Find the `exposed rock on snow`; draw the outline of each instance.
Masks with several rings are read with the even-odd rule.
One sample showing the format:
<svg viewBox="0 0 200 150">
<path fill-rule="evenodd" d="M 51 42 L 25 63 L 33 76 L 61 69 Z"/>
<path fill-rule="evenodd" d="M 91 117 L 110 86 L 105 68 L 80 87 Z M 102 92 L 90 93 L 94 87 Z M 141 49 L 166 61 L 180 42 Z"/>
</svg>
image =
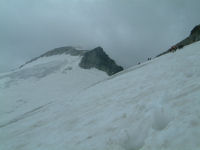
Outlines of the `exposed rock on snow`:
<svg viewBox="0 0 200 150">
<path fill-rule="evenodd" d="M 62 48 L 57 48 L 47 52 L 38 57 L 35 58 L 25 63 L 24 65 L 20 66 L 20 68 L 22 68 L 26 65 L 39 59 L 43 57 L 47 57 L 64 54 L 74 56 L 82 56 L 82 58 L 79 65 L 82 68 L 86 69 L 95 68 L 105 72 L 109 75 L 112 75 L 123 70 L 123 68 L 122 67 L 117 65 L 114 60 L 113 60 L 104 52 L 103 48 L 99 47 L 96 48 L 91 50 L 77 50 L 76 48 L 72 47 L 60 47 Z"/>
<path fill-rule="evenodd" d="M 200 41 L 200 25 L 198 25 L 194 27 L 191 32 L 189 36 L 180 42 L 171 47 L 171 48 L 163 53 L 159 54 L 157 57 L 161 56 L 162 55 L 167 54 L 167 53 L 175 51 L 176 49 L 180 49 L 195 42 Z"/>
<path fill-rule="evenodd" d="M 109 57 L 103 50 L 101 47 L 98 47 L 94 49 L 85 53 L 79 65 L 81 65 L 79 66 L 85 69 L 96 68 L 100 70 L 105 71 L 108 75 L 112 75 L 119 72 L 123 70 L 124 69 L 120 66 L 116 65 L 115 61 L 110 58 Z"/>
</svg>

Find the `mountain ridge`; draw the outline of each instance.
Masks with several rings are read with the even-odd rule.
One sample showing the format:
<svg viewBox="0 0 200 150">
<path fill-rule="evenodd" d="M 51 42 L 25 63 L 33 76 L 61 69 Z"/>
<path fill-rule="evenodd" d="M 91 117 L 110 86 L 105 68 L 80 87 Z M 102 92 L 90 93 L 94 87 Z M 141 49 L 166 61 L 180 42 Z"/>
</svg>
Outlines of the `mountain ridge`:
<svg viewBox="0 0 200 150">
<path fill-rule="evenodd" d="M 186 46 L 194 43 L 200 41 L 200 24 L 198 25 L 196 25 L 191 31 L 189 36 L 183 40 L 174 45 L 166 51 L 156 56 L 157 57 L 164 55 L 168 53 L 176 51 L 177 49 L 181 49 Z"/>
<path fill-rule="evenodd" d="M 78 50 L 71 46 L 67 46 L 63 47 L 55 48 L 51 50 L 46 52 L 39 56 L 34 58 L 29 61 L 28 61 L 24 64 L 19 67 L 20 68 L 21 68 L 30 63 L 37 60 L 38 59 L 44 57 L 49 57 L 54 55 L 69 54 L 73 56 L 78 56 L 78 55 L 82 56 L 85 51 L 89 51 L 87 50 Z"/>
<path fill-rule="evenodd" d="M 56 48 L 47 52 L 43 54 L 38 57 L 32 59 L 19 67 L 20 68 L 22 68 L 28 64 L 33 62 L 43 57 L 48 57 L 56 55 L 60 55 L 64 54 L 74 56 L 81 56 L 82 58 L 79 64 L 80 67 L 84 69 L 86 69 L 95 68 L 105 72 L 110 76 L 123 70 L 123 67 L 116 64 L 116 62 L 108 56 L 105 52 L 102 47 L 97 47 L 91 50 L 78 50 L 75 48 L 71 46 L 66 46 L 68 47 L 64 47 Z"/>
</svg>

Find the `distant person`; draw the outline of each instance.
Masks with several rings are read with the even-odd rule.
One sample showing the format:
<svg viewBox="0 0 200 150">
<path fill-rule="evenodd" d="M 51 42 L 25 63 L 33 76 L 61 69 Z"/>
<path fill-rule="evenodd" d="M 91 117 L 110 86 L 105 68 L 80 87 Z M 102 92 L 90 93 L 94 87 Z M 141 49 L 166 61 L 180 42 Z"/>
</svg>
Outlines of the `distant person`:
<svg viewBox="0 0 200 150">
<path fill-rule="evenodd" d="M 171 52 L 175 52 L 177 50 L 177 46 L 176 45 L 172 46 L 169 50 Z"/>
</svg>

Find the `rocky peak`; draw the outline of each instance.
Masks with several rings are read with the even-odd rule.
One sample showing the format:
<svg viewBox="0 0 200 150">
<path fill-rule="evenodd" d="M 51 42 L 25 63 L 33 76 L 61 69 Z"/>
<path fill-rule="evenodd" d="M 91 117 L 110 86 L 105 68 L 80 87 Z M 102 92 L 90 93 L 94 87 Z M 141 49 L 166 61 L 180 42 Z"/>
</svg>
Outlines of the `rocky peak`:
<svg viewBox="0 0 200 150">
<path fill-rule="evenodd" d="M 45 57 L 49 57 L 51 56 L 64 54 L 74 56 L 80 56 L 82 57 L 80 62 L 79 65 L 80 67 L 85 69 L 96 68 L 100 70 L 105 71 L 108 75 L 112 75 L 118 72 L 123 70 L 123 68 L 122 67 L 117 65 L 114 60 L 113 60 L 104 52 L 103 48 L 99 47 L 96 48 L 91 50 L 77 50 L 76 48 L 69 46 L 68 47 L 64 47 L 56 48 L 45 53 L 27 62 L 23 65 L 20 66 L 20 69 L 21 68 L 27 64 L 28 64 L 40 58 Z"/>
<path fill-rule="evenodd" d="M 196 25 L 198 26 L 195 26 L 191 32 L 190 36 L 191 35 L 200 35 L 200 25 Z"/>
<path fill-rule="evenodd" d="M 123 70 L 123 68 L 122 67 L 117 65 L 114 60 L 113 60 L 104 52 L 103 48 L 99 47 L 96 48 L 85 53 L 84 54 L 82 59 L 79 65 L 81 67 L 85 69 L 96 68 L 100 70 L 105 71 L 108 75 L 112 75 Z"/>
</svg>

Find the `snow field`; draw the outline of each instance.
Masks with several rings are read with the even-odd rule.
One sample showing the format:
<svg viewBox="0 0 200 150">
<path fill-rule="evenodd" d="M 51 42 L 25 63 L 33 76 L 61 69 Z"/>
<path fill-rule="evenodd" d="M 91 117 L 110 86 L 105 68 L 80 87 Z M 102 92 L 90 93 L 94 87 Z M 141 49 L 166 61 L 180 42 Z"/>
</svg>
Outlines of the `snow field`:
<svg viewBox="0 0 200 150">
<path fill-rule="evenodd" d="M 54 68 L 52 72 L 38 77 L 38 67 L 56 65 L 51 61 L 37 62 L 37 64 L 23 69 L 34 69 L 35 75 L 30 78 L 22 78 L 14 76 L 6 76 L 6 78 L 14 79 L 8 87 L 3 86 L 8 82 L 5 77 L 1 79 L 0 106 L 0 149 L 5 150 L 33 150 L 37 149 L 46 150 L 103 150 L 195 150 L 199 150 L 200 146 L 200 69 L 200 41 L 174 53 L 168 54 L 127 70 L 112 77 L 108 78 L 106 74 L 95 69 L 87 70 L 80 69 L 77 64 L 81 58 L 77 58 L 72 65 L 69 65 L 72 59 L 70 56 L 65 63 L 60 63 L 59 59 L 55 60 L 62 66 Z"/>
</svg>

